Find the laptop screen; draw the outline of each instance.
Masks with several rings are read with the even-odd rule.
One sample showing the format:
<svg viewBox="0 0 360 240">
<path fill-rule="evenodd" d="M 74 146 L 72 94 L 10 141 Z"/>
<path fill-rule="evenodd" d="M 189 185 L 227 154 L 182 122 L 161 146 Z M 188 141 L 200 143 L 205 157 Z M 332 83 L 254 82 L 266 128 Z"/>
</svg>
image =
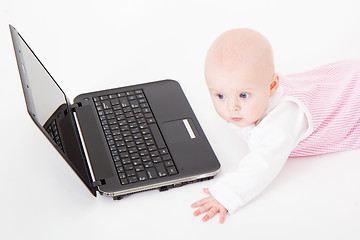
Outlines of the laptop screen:
<svg viewBox="0 0 360 240">
<path fill-rule="evenodd" d="M 11 25 L 10 27 L 13 43 L 24 94 L 28 111 L 31 117 L 36 124 L 82 180 L 88 187 L 91 192 L 95 195 L 95 190 L 92 186 L 91 176 L 84 156 L 74 118 L 70 110 L 68 101 L 64 93 L 24 40 L 16 30 Z"/>
</svg>

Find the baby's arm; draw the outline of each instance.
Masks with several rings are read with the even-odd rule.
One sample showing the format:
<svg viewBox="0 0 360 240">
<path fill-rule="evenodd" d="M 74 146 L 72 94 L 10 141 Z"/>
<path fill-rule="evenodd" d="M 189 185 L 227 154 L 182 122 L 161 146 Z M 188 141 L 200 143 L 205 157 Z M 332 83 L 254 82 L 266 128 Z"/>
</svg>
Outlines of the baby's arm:
<svg viewBox="0 0 360 240">
<path fill-rule="evenodd" d="M 248 202 L 265 189 L 280 171 L 292 150 L 304 137 L 308 129 L 308 124 L 304 112 L 300 109 L 294 106 L 295 103 L 289 102 L 285 102 L 270 113 L 263 120 L 253 131 L 249 141 L 249 148 L 250 152 L 241 160 L 237 168 L 232 171 L 220 177 L 215 185 L 210 188 L 207 192 L 211 192 L 211 196 L 200 201 L 192 205 L 194 207 L 201 207 L 193 214 L 198 215 L 202 213 L 208 212 L 203 221 L 206 221 L 220 211 L 221 216 L 226 216 L 226 213 L 221 212 L 219 206 L 225 209 L 231 214 Z"/>
<path fill-rule="evenodd" d="M 212 218 L 214 216 L 218 213 L 220 214 L 220 221 L 219 219 L 220 224 L 223 224 L 225 220 L 226 215 L 228 212 L 228 210 L 215 199 L 211 194 L 207 188 L 202 189 L 205 193 L 211 195 L 208 197 L 200 200 L 196 202 L 191 205 L 192 208 L 199 208 L 194 212 L 194 216 L 199 216 L 200 214 L 207 213 L 202 219 L 205 222 Z"/>
</svg>

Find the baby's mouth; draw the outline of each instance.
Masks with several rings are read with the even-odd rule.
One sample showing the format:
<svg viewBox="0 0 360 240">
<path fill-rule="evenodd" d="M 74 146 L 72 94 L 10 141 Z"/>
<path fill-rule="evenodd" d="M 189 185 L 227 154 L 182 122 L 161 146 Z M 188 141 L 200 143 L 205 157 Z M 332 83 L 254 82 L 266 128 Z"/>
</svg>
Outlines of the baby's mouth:
<svg viewBox="0 0 360 240">
<path fill-rule="evenodd" d="M 236 117 L 232 117 L 231 120 L 235 122 L 238 122 L 242 120 L 243 118 Z"/>
</svg>

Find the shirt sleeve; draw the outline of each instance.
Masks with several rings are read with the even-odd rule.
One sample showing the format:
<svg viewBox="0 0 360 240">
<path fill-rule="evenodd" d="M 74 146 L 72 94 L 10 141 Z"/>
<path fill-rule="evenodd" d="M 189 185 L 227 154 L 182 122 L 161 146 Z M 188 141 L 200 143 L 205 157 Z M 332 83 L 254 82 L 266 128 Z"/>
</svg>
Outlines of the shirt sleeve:
<svg viewBox="0 0 360 240">
<path fill-rule="evenodd" d="M 301 141 L 309 135 L 309 124 L 305 113 L 299 105 L 291 101 L 284 101 L 268 113 L 252 131 L 248 139 L 249 148 L 249 152 L 239 163 L 235 169 L 219 178 L 215 185 L 209 188 L 211 194 L 228 210 L 230 214 L 234 212 L 239 208 L 247 203 L 264 190 L 278 174 L 292 151 L 297 145 Z"/>
</svg>

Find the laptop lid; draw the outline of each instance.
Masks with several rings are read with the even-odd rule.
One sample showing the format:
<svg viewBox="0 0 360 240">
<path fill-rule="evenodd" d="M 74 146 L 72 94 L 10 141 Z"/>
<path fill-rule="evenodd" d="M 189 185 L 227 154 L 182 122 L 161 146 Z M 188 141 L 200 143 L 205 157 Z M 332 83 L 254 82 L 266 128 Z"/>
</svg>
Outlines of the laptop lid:
<svg viewBox="0 0 360 240">
<path fill-rule="evenodd" d="M 14 27 L 10 25 L 10 29 L 19 72 L 28 112 L 34 122 L 77 174 L 85 184 L 94 196 L 96 196 L 96 188 L 93 186 L 91 174 L 83 151 L 73 115 L 71 112 L 70 104 L 65 94 L 28 45 Z"/>
</svg>

